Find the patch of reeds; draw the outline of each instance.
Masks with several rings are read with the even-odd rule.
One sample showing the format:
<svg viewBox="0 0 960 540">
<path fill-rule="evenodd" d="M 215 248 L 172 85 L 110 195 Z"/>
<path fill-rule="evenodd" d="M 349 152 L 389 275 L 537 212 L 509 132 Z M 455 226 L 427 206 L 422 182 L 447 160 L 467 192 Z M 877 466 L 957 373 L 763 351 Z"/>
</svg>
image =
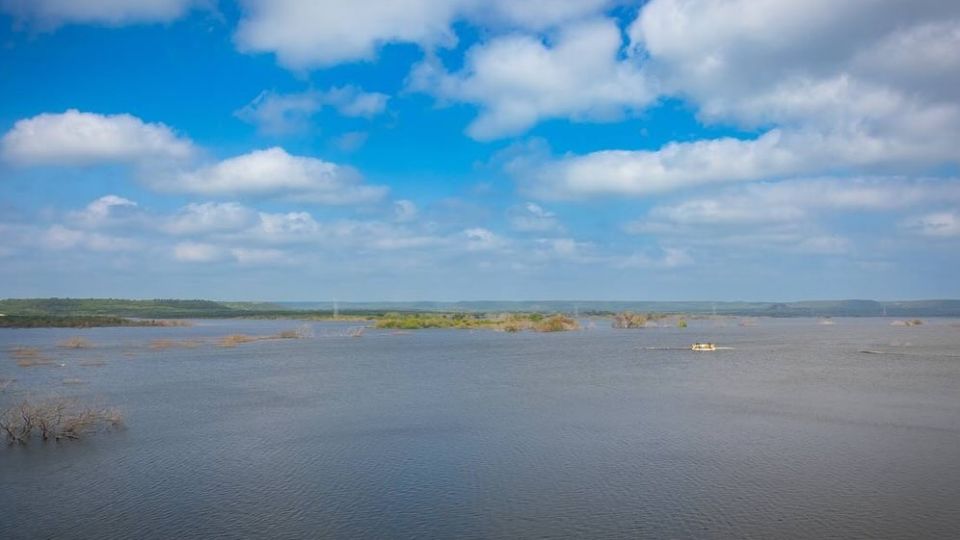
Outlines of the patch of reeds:
<svg viewBox="0 0 960 540">
<path fill-rule="evenodd" d="M 303 339 L 312 335 L 312 331 L 310 327 L 305 325 L 296 329 L 283 331 L 276 334 L 261 336 L 254 336 L 246 334 L 233 334 L 222 337 L 218 342 L 218 346 L 228 348 L 236 347 L 237 345 L 260 341 L 283 339 Z"/>
<path fill-rule="evenodd" d="M 162 339 L 155 339 L 150 342 L 149 348 L 155 350 L 163 350 L 173 348 L 195 348 L 202 343 L 198 340 L 184 340 Z"/>
<path fill-rule="evenodd" d="M 545 318 L 534 323 L 533 330 L 539 332 L 559 332 L 576 330 L 580 328 L 579 323 L 574 319 L 568 316 L 557 314 Z"/>
<path fill-rule="evenodd" d="M 233 334 L 222 337 L 218 343 L 219 347 L 231 348 L 241 344 L 257 341 L 264 338 L 243 334 Z"/>
<path fill-rule="evenodd" d="M 34 347 L 27 347 L 20 346 L 10 349 L 10 356 L 15 360 L 17 365 L 21 367 L 30 367 L 44 365 L 50 365 L 54 363 L 54 360 L 42 354 L 40 350 Z"/>
<path fill-rule="evenodd" d="M 58 347 L 64 348 L 75 349 L 83 349 L 92 347 L 92 343 L 88 339 L 81 337 L 72 337 L 57 343 Z"/>
<path fill-rule="evenodd" d="M 82 406 L 65 399 L 53 399 L 44 401 L 34 402 L 26 400 L 0 410 L 0 431 L 10 443 L 27 444 L 33 439 L 48 440 L 65 440 L 78 439 L 86 434 L 105 429 L 119 428 L 123 426 L 123 417 L 117 409 Z"/>
</svg>

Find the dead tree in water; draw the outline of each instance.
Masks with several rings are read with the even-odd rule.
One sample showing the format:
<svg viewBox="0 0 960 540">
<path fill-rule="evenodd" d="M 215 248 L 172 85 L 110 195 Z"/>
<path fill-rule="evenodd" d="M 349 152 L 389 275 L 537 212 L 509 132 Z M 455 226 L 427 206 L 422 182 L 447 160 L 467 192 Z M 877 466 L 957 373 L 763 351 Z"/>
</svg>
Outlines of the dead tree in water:
<svg viewBox="0 0 960 540">
<path fill-rule="evenodd" d="M 85 434 L 96 430 L 122 427 L 123 421 L 122 414 L 112 409 L 73 406 L 68 400 L 56 399 L 36 403 L 25 401 L 13 406 L 0 410 L 0 430 L 10 443 L 28 444 L 35 434 L 43 441 L 51 440 L 78 439 Z"/>
</svg>

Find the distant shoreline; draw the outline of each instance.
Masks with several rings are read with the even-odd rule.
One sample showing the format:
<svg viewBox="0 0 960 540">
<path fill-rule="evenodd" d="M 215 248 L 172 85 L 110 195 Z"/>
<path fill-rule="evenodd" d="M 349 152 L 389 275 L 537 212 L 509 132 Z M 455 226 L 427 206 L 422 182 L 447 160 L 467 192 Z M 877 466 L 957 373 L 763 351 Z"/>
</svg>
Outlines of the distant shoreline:
<svg viewBox="0 0 960 540">
<path fill-rule="evenodd" d="M 447 314 L 466 313 L 477 315 L 514 313 L 562 314 L 572 316 L 611 316 L 617 313 L 626 312 L 695 316 L 704 315 L 723 315 L 749 317 L 960 317 L 960 300 L 917 300 L 903 301 L 839 300 L 785 302 L 639 301 L 475 301 L 453 302 L 232 302 L 201 300 L 162 299 L 148 300 L 52 298 L 0 299 L 0 317 L 110 317 L 128 319 L 254 319 L 371 320 L 398 314 Z"/>
<path fill-rule="evenodd" d="M 337 303 L 330 305 L 319 303 L 269 303 L 163 299 L 151 300 L 46 298 L 42 299 L 0 299 L 0 328 L 42 328 L 61 327 L 78 328 L 117 326 L 182 326 L 184 319 L 316 320 L 371 321 L 398 326 L 417 326 L 427 318 L 438 319 L 464 317 L 468 320 L 490 319 L 503 315 L 561 315 L 569 317 L 611 317 L 624 313 L 646 314 L 651 317 L 669 316 L 695 318 L 714 316 L 787 318 L 794 317 L 882 317 L 901 318 L 960 317 L 960 300 L 938 300 L 883 302 L 867 300 L 816 301 L 781 303 L 715 302 L 657 302 L 561 301 L 475 302 Z"/>
</svg>

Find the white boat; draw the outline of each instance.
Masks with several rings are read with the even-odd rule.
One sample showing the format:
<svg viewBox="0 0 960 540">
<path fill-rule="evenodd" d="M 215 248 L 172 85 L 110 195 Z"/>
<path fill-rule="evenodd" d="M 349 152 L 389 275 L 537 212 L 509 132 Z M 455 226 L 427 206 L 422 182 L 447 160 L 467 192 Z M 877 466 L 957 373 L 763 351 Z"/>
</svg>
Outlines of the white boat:
<svg viewBox="0 0 960 540">
<path fill-rule="evenodd" d="M 713 343 L 698 343 L 691 344 L 691 350 L 700 352 L 713 351 L 717 351 L 717 346 Z"/>
</svg>

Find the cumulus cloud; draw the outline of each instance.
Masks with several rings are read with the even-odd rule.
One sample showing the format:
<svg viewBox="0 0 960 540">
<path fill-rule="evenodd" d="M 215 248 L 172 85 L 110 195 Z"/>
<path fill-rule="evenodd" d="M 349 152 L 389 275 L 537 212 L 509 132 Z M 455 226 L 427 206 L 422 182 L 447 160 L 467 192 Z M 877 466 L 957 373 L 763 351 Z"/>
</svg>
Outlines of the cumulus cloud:
<svg viewBox="0 0 960 540">
<path fill-rule="evenodd" d="M 130 251 L 138 248 L 139 244 L 136 240 L 128 238 L 74 229 L 59 225 L 53 225 L 44 231 L 40 237 L 40 245 L 48 249 L 57 250 L 78 249 L 99 252 L 107 252 Z"/>
<path fill-rule="evenodd" d="M 189 140 L 178 136 L 169 127 L 159 123 L 148 123 L 128 114 L 106 115 L 82 112 L 72 109 L 62 113 L 46 113 L 18 121 L 0 140 L 0 153 L 6 161 L 20 165 L 90 165 L 104 163 L 131 163 L 140 164 L 158 160 L 182 161 L 192 157 L 197 151 Z"/>
<path fill-rule="evenodd" d="M 824 178 L 817 179 L 759 183 L 730 189 L 709 197 L 696 197 L 676 203 L 655 205 L 649 212 L 648 219 L 628 225 L 628 230 L 638 232 L 662 230 L 678 225 L 746 225 L 766 223 L 793 223 L 809 219 L 816 213 L 862 211 L 873 212 L 899 210 L 949 201 L 960 202 L 960 181 L 953 179 L 932 179 L 916 180 L 900 178 Z"/>
<path fill-rule="evenodd" d="M 352 168 L 310 157 L 293 156 L 277 146 L 226 159 L 214 164 L 189 171 L 174 173 L 170 177 L 163 175 L 149 180 L 157 189 L 208 196 L 228 196 L 233 197 L 266 196 L 332 205 L 366 203 L 381 199 L 387 192 L 387 187 L 364 185 L 360 174 Z"/>
<path fill-rule="evenodd" d="M 714 183 L 742 182 L 822 174 L 851 168 L 862 171 L 923 169 L 933 164 L 948 162 L 957 153 L 950 142 L 960 142 L 960 130 L 956 136 L 941 130 L 914 137 L 903 134 L 885 137 L 853 129 L 831 133 L 773 129 L 754 139 L 723 138 L 670 143 L 657 150 L 605 150 L 582 155 L 565 156 L 558 159 L 523 156 L 513 160 L 508 167 L 532 194 L 542 198 L 573 199 L 595 196 L 624 195 L 640 196 Z"/>
<path fill-rule="evenodd" d="M 955 50 L 940 58 L 935 52 L 948 49 L 956 39 L 948 29 L 960 19 L 960 7 L 954 2 L 926 1 L 905 4 L 896 0 L 860 1 L 838 3 L 827 0 L 732 0 L 653 0 L 644 6 L 628 32 L 636 50 L 649 57 L 651 70 L 655 71 L 668 90 L 693 97 L 710 116 L 727 117 L 750 123 L 763 120 L 763 115 L 742 114 L 777 89 L 796 81 L 824 81 L 845 73 L 866 86 L 876 85 L 899 91 L 902 70 L 914 71 L 928 60 L 927 68 L 939 69 L 941 62 L 951 63 L 956 56 Z M 898 55 L 889 56 L 885 69 L 860 69 L 879 54 L 897 48 Z M 775 119 L 790 111 L 791 103 L 769 103 L 761 112 L 770 112 Z M 912 59 L 908 62 L 896 60 L 898 56 Z M 845 105 L 855 107 L 861 104 L 849 101 Z"/>
<path fill-rule="evenodd" d="M 278 213 L 260 212 L 256 224 L 230 237 L 233 241 L 271 246 L 308 246 L 319 249 L 344 248 L 359 251 L 367 250 L 390 251 L 440 245 L 447 242 L 443 238 L 423 233 L 397 224 L 371 220 L 365 221 L 346 219 L 324 222 L 317 221 L 309 212 L 285 212 Z"/>
<path fill-rule="evenodd" d="M 659 253 L 655 252 L 639 252 L 623 257 L 618 260 L 614 261 L 614 265 L 619 268 L 628 269 L 673 269 L 691 265 L 694 261 L 693 257 L 684 249 L 676 248 L 663 248 Z"/>
<path fill-rule="evenodd" d="M 653 205 L 642 218 L 624 225 L 625 232 L 672 243 L 676 247 L 709 254 L 717 259 L 730 257 L 730 253 L 754 254 L 766 251 L 802 255 L 861 257 L 869 253 L 889 253 L 917 243 L 901 233 L 905 231 L 933 238 L 951 238 L 958 234 L 956 215 L 953 211 L 930 211 L 931 208 L 960 204 L 960 180 L 953 178 L 860 177 L 849 178 L 838 177 L 765 182 L 730 187 L 695 196 Z M 866 232 L 860 223 L 871 223 Z"/>
<path fill-rule="evenodd" d="M 255 99 L 235 113 L 237 117 L 248 123 L 255 124 L 261 133 L 273 135 L 278 135 L 304 131 L 309 127 L 311 117 L 320 110 L 321 106 L 315 93 L 311 92 L 290 94 L 279 94 L 269 91 L 263 91 Z"/>
<path fill-rule="evenodd" d="M 481 109 L 480 114 L 466 129 L 471 137 L 483 140 L 521 133 L 543 119 L 570 118 L 576 120 L 608 120 L 621 118 L 624 113 L 638 110 L 652 102 L 655 96 L 637 64 L 621 59 L 622 36 L 614 21 L 605 19 L 579 23 L 564 27 L 549 43 L 529 35 L 508 35 L 474 47 L 466 53 L 465 66 L 458 72 L 450 74 L 433 58 L 415 67 L 408 82 L 411 89 L 433 93 L 441 99 L 477 104 Z"/>
<path fill-rule="evenodd" d="M 193 234 L 202 234 L 240 230 L 256 223 L 258 213 L 237 203 L 204 202 L 206 203 L 189 203 L 176 214 L 163 221 L 162 230 L 175 235 Z"/>
<path fill-rule="evenodd" d="M 236 112 L 237 117 L 246 122 L 255 124 L 261 132 L 274 135 L 292 133 L 307 130 L 311 117 L 326 106 L 334 108 L 344 116 L 370 118 L 379 115 L 385 110 L 389 98 L 386 94 L 375 92 L 367 92 L 357 87 L 349 86 L 335 87 L 323 92 L 315 91 L 287 94 L 280 94 L 270 91 L 261 92 L 253 101 Z"/>
<path fill-rule="evenodd" d="M 320 99 L 323 104 L 334 107 L 337 111 L 346 116 L 355 117 L 371 118 L 382 113 L 385 109 L 389 98 L 386 94 L 375 92 L 366 92 L 354 86 L 345 86 L 332 88 L 320 95 Z"/>
<path fill-rule="evenodd" d="M 134 216 L 134 213 L 138 206 L 136 202 L 116 195 L 106 195 L 91 202 L 82 210 L 73 212 L 69 215 L 70 219 L 86 227 L 95 228 L 117 223 Z"/>
<path fill-rule="evenodd" d="M 616 2 L 612 0 L 527 0 L 523 1 L 509 0 L 481 0 L 464 4 L 464 15 L 471 20 L 491 26 L 511 28 L 535 31 L 542 30 L 573 21 L 577 21 L 597 15 Z"/>
<path fill-rule="evenodd" d="M 213 244 L 190 241 L 184 241 L 176 244 L 173 248 L 173 255 L 175 260 L 183 262 L 190 262 L 194 263 L 211 262 L 222 260 L 226 256 L 228 252 L 219 246 Z"/>
<path fill-rule="evenodd" d="M 488 251 L 497 250 L 506 246 L 507 242 L 506 240 L 488 229 L 479 227 L 467 229 L 463 231 L 463 236 L 466 241 L 466 248 L 470 251 Z"/>
<path fill-rule="evenodd" d="M 470 49 L 463 68 L 452 75 L 429 59 L 412 72 L 411 86 L 432 90 L 441 99 L 478 104 L 481 114 L 468 128 L 469 135 L 483 139 L 518 133 L 547 118 L 587 119 L 637 111 L 664 97 L 679 98 L 693 105 L 699 117 L 709 123 L 738 126 L 760 134 L 754 137 L 718 138 L 669 143 L 656 150 L 604 150 L 582 155 L 561 156 L 515 170 L 530 192 L 540 198 L 581 198 L 593 196 L 645 195 L 717 182 L 741 182 L 837 173 L 922 173 L 960 161 L 960 4 L 930 1 L 908 5 L 892 0 L 837 3 L 825 0 L 652 0 L 644 5 L 627 31 L 630 43 L 623 56 L 617 26 L 609 21 L 574 22 L 547 42 L 532 34 L 495 37 Z M 575 59 L 562 54 L 566 45 L 575 43 Z"/>
<path fill-rule="evenodd" d="M 17 17 L 31 22 L 45 28 L 54 28 L 65 24 L 78 23 L 101 24 L 111 26 L 119 26 L 140 23 L 168 22 L 179 18 L 195 7 L 210 5 L 210 0 L 0 0 L 0 9 Z"/>
<path fill-rule="evenodd" d="M 370 0 L 358 3 L 346 3 L 335 0 L 304 2 L 297 0 L 245 0 L 246 9 L 235 34 L 235 42 L 240 50 L 246 52 L 273 52 L 282 65 L 296 69 L 330 66 L 341 62 L 372 59 L 381 45 L 393 42 L 408 42 L 427 44 L 452 41 L 453 37 L 448 25 L 458 7 L 458 2 L 447 0 Z"/>
<path fill-rule="evenodd" d="M 241 52 L 273 52 L 283 66 L 298 70 L 329 66 L 344 62 L 373 59 L 382 46 L 392 43 L 413 43 L 425 48 L 455 43 L 456 37 L 450 25 L 457 20 L 469 20 L 495 27 L 540 30 L 559 24 L 597 14 L 614 2 L 610 0 L 538 0 L 519 2 L 515 0 L 366 0 L 348 3 L 332 0 L 305 2 L 297 0 L 245 0 L 246 9 L 235 35 L 235 41 Z"/>
</svg>

